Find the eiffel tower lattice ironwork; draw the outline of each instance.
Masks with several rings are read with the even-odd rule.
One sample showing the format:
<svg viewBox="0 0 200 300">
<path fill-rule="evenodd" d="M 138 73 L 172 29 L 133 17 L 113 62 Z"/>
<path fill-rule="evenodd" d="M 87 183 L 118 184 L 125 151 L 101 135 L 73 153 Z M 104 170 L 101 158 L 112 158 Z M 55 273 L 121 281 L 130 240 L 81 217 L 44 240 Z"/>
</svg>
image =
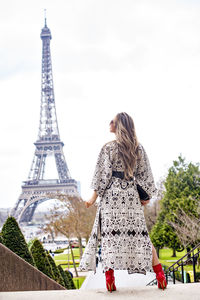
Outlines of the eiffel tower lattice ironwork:
<svg viewBox="0 0 200 300">
<path fill-rule="evenodd" d="M 36 147 L 33 160 L 27 182 L 26 180 L 22 186 L 22 192 L 11 213 L 20 222 L 27 222 L 31 221 L 36 208 L 40 203 L 50 199 L 50 193 L 60 192 L 73 195 L 78 193 L 77 188 L 77 182 L 71 178 L 63 152 L 63 143 L 60 139 L 59 131 L 57 121 L 54 92 L 50 46 L 51 33 L 46 23 L 46 17 L 45 20 L 45 25 L 40 36 L 42 40 L 42 71 L 41 94 L 41 98 L 40 119 L 38 139 L 34 144 Z M 44 179 L 46 158 L 51 155 L 54 156 L 58 175 L 58 179 Z"/>
</svg>

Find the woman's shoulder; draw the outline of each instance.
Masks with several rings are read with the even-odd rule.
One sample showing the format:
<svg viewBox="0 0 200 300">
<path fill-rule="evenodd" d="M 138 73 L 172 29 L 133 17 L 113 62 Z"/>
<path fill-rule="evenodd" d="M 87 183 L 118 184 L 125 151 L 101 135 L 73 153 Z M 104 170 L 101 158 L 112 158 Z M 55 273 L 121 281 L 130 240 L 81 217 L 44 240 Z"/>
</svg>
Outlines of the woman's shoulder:
<svg viewBox="0 0 200 300">
<path fill-rule="evenodd" d="M 146 151 L 143 145 L 139 143 L 138 148 L 138 150 L 139 158 L 143 157 L 141 158 L 146 159 L 147 155 Z"/>
<path fill-rule="evenodd" d="M 143 147 L 141 143 L 138 143 L 138 150 L 139 152 L 143 151 L 144 148 Z"/>
<path fill-rule="evenodd" d="M 99 153 L 103 154 L 107 154 L 105 153 L 109 154 L 114 153 L 117 148 L 117 144 L 116 140 L 115 140 L 105 143 L 101 149 L 101 152 Z"/>
<path fill-rule="evenodd" d="M 115 140 L 111 141 L 110 141 L 104 144 L 105 145 L 101 148 L 106 149 L 110 149 L 118 147 L 117 146 L 117 141 Z"/>
</svg>

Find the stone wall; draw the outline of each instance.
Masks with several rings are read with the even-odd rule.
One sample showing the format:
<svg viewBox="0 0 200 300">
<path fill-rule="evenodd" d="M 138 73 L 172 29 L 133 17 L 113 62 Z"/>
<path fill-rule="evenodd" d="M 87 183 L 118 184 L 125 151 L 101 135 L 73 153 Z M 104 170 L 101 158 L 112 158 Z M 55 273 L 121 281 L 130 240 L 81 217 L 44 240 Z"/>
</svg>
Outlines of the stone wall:
<svg viewBox="0 0 200 300">
<path fill-rule="evenodd" d="M 65 290 L 65 288 L 60 285 L 53 280 L 25 261 L 6 247 L 0 243 L 0 292 L 7 291 L 25 291 L 48 290 Z"/>
</svg>

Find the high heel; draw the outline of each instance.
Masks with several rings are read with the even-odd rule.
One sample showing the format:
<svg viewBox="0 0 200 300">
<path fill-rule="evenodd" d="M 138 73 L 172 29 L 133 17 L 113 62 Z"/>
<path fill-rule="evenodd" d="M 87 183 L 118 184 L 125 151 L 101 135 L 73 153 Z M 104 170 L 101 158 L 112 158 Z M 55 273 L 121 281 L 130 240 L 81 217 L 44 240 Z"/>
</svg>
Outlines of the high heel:
<svg viewBox="0 0 200 300">
<path fill-rule="evenodd" d="M 163 269 L 162 270 L 162 266 L 163 265 L 159 264 L 155 266 L 153 266 L 153 269 L 156 274 L 156 278 L 158 283 L 158 288 L 163 289 L 163 291 L 166 287 L 167 289 L 167 284 Z"/>
<path fill-rule="evenodd" d="M 108 291 L 113 292 L 111 291 L 116 291 L 115 280 L 114 274 L 114 270 L 110 269 L 109 270 L 105 272 L 106 280 L 106 286 Z"/>
</svg>

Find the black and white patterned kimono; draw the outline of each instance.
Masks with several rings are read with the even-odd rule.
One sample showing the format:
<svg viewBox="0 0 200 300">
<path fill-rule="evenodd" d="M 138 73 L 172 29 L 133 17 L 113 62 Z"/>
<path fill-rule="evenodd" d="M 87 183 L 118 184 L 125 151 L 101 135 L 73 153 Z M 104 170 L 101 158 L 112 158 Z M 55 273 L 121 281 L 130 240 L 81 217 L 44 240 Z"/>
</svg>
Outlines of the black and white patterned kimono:
<svg viewBox="0 0 200 300">
<path fill-rule="evenodd" d="M 113 141 L 104 145 L 99 154 L 91 187 L 96 191 L 100 199 L 98 205 L 97 213 L 91 234 L 79 266 L 81 270 L 92 270 L 96 271 L 96 256 L 97 248 L 100 241 L 101 249 L 102 267 L 104 272 L 110 268 L 116 270 L 128 270 L 128 274 L 135 273 L 139 273 L 146 274 L 146 271 L 152 271 L 152 246 L 147 229 L 143 210 L 137 190 L 136 183 L 140 185 L 147 193 L 151 198 L 156 190 L 152 173 L 148 158 L 142 144 L 139 145 L 140 156 L 141 158 L 137 164 L 134 174 L 135 180 L 126 180 L 112 176 L 113 171 L 124 172 L 124 166 L 123 161 L 119 158 L 117 141 Z"/>
</svg>

